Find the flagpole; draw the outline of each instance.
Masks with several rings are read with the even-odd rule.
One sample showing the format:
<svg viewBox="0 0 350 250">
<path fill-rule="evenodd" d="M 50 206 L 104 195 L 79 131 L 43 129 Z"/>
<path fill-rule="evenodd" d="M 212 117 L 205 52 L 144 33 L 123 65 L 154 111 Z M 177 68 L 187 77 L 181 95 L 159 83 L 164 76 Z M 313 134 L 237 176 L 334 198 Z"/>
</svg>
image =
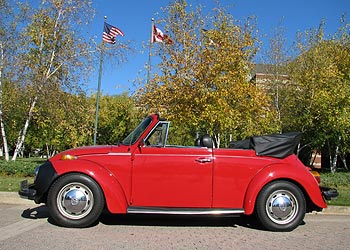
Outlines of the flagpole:
<svg viewBox="0 0 350 250">
<path fill-rule="evenodd" d="M 149 56 L 148 60 L 147 75 L 147 84 L 148 84 L 150 79 L 151 63 L 151 54 L 152 48 L 153 36 L 154 22 L 154 18 L 151 18 L 151 32 L 149 48 Z"/>
<path fill-rule="evenodd" d="M 96 145 L 97 133 L 99 110 L 100 90 L 101 88 L 102 67 L 103 63 L 103 56 L 104 46 L 104 42 L 102 41 L 101 49 L 100 58 L 98 81 L 98 86 L 96 100 L 96 106 L 95 123 L 94 134 L 93 145 Z M 104 23 L 106 22 L 107 16 L 104 16 Z"/>
</svg>

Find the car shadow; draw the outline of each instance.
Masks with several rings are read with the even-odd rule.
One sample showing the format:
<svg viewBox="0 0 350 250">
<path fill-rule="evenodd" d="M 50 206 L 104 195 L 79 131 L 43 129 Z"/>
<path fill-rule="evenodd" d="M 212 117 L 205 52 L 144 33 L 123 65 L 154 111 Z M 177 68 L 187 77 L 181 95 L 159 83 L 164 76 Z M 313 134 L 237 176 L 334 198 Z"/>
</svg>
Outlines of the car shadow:
<svg viewBox="0 0 350 250">
<path fill-rule="evenodd" d="M 265 230 L 256 220 L 254 216 L 237 216 L 233 217 L 225 216 L 208 216 L 202 215 L 198 216 L 190 215 L 166 215 L 144 214 L 112 214 L 105 210 L 102 214 L 99 219 L 92 227 L 93 227 L 100 223 L 107 225 L 119 225 L 142 226 L 156 226 L 179 227 L 229 227 L 233 228 L 242 227 L 249 228 L 254 230 L 265 231 Z M 49 212 L 47 206 L 42 205 L 37 207 L 25 209 L 21 215 L 23 218 L 30 219 L 46 219 L 51 224 L 56 225 L 49 217 Z"/>
<path fill-rule="evenodd" d="M 40 219 L 49 218 L 49 213 L 47 207 L 44 205 L 39 206 L 34 208 L 29 208 L 24 210 L 21 215 L 23 218 L 30 219 Z"/>
<path fill-rule="evenodd" d="M 201 215 L 197 216 L 191 215 L 165 215 L 143 214 L 133 214 L 119 215 L 111 214 L 105 211 L 100 217 L 99 222 L 106 225 L 121 225 L 144 226 L 157 226 L 180 227 L 233 227 L 231 228 L 244 227 L 259 230 L 264 230 L 264 228 L 254 221 L 251 217 L 241 216 L 230 217 L 226 216 L 207 216 Z"/>
</svg>

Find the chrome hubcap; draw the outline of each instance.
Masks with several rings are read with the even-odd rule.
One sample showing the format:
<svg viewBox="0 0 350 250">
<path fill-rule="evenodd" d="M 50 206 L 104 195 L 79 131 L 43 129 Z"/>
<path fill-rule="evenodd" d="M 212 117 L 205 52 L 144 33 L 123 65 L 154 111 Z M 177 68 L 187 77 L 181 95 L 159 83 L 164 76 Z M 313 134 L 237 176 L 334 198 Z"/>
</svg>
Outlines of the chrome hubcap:
<svg viewBox="0 0 350 250">
<path fill-rule="evenodd" d="M 296 197 L 290 192 L 286 190 L 278 190 L 273 193 L 268 197 L 266 205 L 266 210 L 267 214 L 272 221 L 278 224 L 286 224 L 290 222 L 295 218 L 298 213 L 299 208 Z"/>
<path fill-rule="evenodd" d="M 80 219 L 88 215 L 91 210 L 93 206 L 93 193 L 88 187 L 83 184 L 79 183 L 69 183 L 61 189 L 57 197 L 58 210 L 61 214 L 70 219 Z"/>
</svg>

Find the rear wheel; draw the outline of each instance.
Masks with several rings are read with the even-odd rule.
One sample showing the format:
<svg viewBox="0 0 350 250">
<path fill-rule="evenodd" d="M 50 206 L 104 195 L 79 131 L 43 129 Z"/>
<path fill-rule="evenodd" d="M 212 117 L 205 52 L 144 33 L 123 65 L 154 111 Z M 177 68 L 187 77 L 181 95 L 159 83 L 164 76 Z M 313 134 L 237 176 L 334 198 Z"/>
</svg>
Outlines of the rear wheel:
<svg viewBox="0 0 350 250">
<path fill-rule="evenodd" d="M 303 221 L 306 211 L 306 201 L 303 192 L 294 184 L 287 181 L 276 181 L 265 186 L 261 191 L 256 202 L 256 215 L 263 226 L 267 229 L 273 231 L 291 231 L 297 227 Z"/>
<path fill-rule="evenodd" d="M 59 178 L 52 186 L 49 191 L 47 204 L 50 212 L 50 216 L 58 225 L 68 227 L 85 227 L 90 226 L 97 221 L 102 212 L 104 205 L 104 197 L 100 187 L 94 180 L 87 176 L 79 174 L 69 174 Z"/>
</svg>

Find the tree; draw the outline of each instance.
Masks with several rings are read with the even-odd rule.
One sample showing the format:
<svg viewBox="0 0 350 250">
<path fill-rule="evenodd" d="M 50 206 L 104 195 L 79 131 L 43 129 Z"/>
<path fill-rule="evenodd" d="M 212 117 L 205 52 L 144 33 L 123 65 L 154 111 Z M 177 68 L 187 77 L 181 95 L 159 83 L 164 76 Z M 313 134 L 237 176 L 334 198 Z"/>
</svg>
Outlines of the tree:
<svg viewBox="0 0 350 250">
<path fill-rule="evenodd" d="M 159 112 L 180 125 L 187 127 L 189 131 L 207 133 L 214 135 L 218 147 L 230 133 L 232 139 L 239 139 L 256 134 L 276 130 L 275 122 L 268 101 L 268 97 L 248 81 L 252 58 L 256 52 L 255 23 L 253 19 L 248 19 L 242 26 L 222 9 L 216 9 L 213 16 L 203 16 L 200 6 L 193 10 L 185 1 L 173 1 L 165 10 L 165 16 L 163 21 L 165 29 L 173 41 L 173 45 L 158 44 L 157 53 L 161 58 L 161 62 L 158 66 L 159 70 L 153 75 L 153 79 L 141 89 L 139 95 L 140 105 L 154 112 Z"/>
<path fill-rule="evenodd" d="M 80 56 L 81 52 L 85 50 L 85 46 L 76 35 L 74 27 L 83 20 L 89 20 L 87 17 L 91 11 L 90 2 L 86 0 L 72 1 L 65 1 L 59 0 L 45 1 L 43 0 L 39 9 L 35 11 L 31 22 L 26 28 L 25 36 L 22 41 L 25 49 L 21 55 L 23 70 L 28 79 L 21 79 L 30 99 L 29 105 L 23 128 L 20 130 L 12 160 L 15 160 L 23 145 L 31 119 L 32 119 L 38 100 L 44 96 L 57 86 L 64 86 L 69 89 L 74 87 L 79 71 L 79 67 L 84 66 Z M 75 71 L 69 71 L 74 66 Z"/>
<path fill-rule="evenodd" d="M 44 150 L 46 156 L 50 157 L 58 152 L 66 149 L 83 145 L 89 145 L 91 142 L 94 107 L 84 93 L 76 94 L 70 94 L 59 89 L 57 89 L 49 102 L 39 102 L 35 110 L 35 115 L 33 116 L 31 129 L 28 132 L 26 139 L 26 150 L 28 153 L 37 149 Z"/>
<path fill-rule="evenodd" d="M 282 24 L 282 19 L 278 25 L 273 31 L 272 36 L 269 41 L 269 48 L 266 54 L 266 63 L 265 67 L 268 74 L 266 80 L 264 84 L 264 88 L 271 97 L 273 102 L 273 106 L 276 112 L 277 117 L 276 118 L 279 123 L 279 129 L 282 134 L 283 126 L 281 117 L 284 110 L 281 110 L 282 105 L 286 100 L 284 99 L 289 97 L 283 94 L 284 89 L 287 88 L 290 83 L 286 74 L 286 65 L 289 59 L 288 53 L 285 46 L 286 46 L 285 30 Z"/>
<path fill-rule="evenodd" d="M 5 56 L 6 40 L 5 35 L 6 37 L 7 32 L 5 29 L 6 24 L 4 23 L 5 17 L 4 11 L 5 12 L 6 10 L 9 14 L 8 8 L 9 8 L 7 4 L 4 0 L 0 0 L 0 33 L 1 37 L 0 44 L 0 126 L 2 139 L 2 143 L 3 149 L 1 152 L 4 152 L 6 162 L 7 160 L 8 162 L 9 158 L 7 139 L 6 134 L 4 126 L 3 111 L 3 78 L 4 70 L 6 62 L 5 60 Z"/>
<path fill-rule="evenodd" d="M 87 105 L 90 101 L 81 90 L 96 60 L 100 59 L 100 54 L 104 54 L 105 58 L 112 56 L 117 59 L 109 60 L 109 65 L 114 65 L 126 60 L 125 51 L 129 50 L 128 44 L 118 42 L 113 46 L 98 45 L 94 40 L 86 37 L 86 27 L 94 13 L 90 0 L 67 1 L 59 0 L 47 0 L 35 1 L 29 6 L 22 3 L 17 6 L 10 0 L 2 0 L 0 4 L 1 8 L 0 33 L 0 122 L 3 148 L 5 153 L 5 159 L 9 159 L 9 151 L 14 151 L 12 159 L 16 159 L 19 153 L 24 152 L 24 144 L 28 147 L 42 147 L 46 144 L 49 153 L 55 150 L 62 150 L 68 147 L 88 144 L 90 132 L 86 129 L 93 129 L 93 121 L 89 118 L 94 117 L 94 106 Z M 29 127 L 32 122 L 35 126 Z M 6 149 L 8 143 L 10 150 Z M 39 4 L 38 8 L 34 4 Z"/>
<path fill-rule="evenodd" d="M 8 82 L 10 72 L 7 67 L 14 62 L 13 52 L 15 51 L 15 47 L 12 42 L 16 35 L 10 30 L 16 25 L 13 21 L 14 13 L 13 15 L 13 10 L 8 2 L 4 0 L 0 0 L 0 125 L 2 141 L 2 148 L 1 153 L 3 153 L 6 161 L 10 160 L 9 159 L 9 154 L 7 137 L 5 128 L 4 107 L 4 86 L 6 82 Z"/>
<path fill-rule="evenodd" d="M 127 135 L 131 129 L 135 127 L 139 121 L 139 116 L 137 111 L 135 108 L 134 100 L 125 93 L 121 95 L 110 96 L 106 95 L 101 97 L 100 100 L 98 131 L 98 135 L 97 140 L 98 144 L 115 144 L 119 141 L 123 140 Z M 90 99 L 95 102 L 95 97 Z"/>
<path fill-rule="evenodd" d="M 289 64 L 289 73 L 291 81 L 295 83 L 294 88 L 290 88 L 288 92 L 289 101 L 284 104 L 286 124 L 291 128 L 296 128 L 302 131 L 307 142 L 312 143 L 315 148 L 320 150 L 326 147 L 330 150 L 329 155 L 333 172 L 341 147 L 344 153 L 350 152 L 348 146 L 350 139 L 350 120 L 349 116 L 350 108 L 350 101 L 349 97 L 350 93 L 350 43 L 349 26 L 343 18 L 342 25 L 336 34 L 326 38 L 324 34 L 324 22 L 321 23 L 319 29 L 308 31 L 301 35 L 297 44 L 299 51 L 298 57 Z M 294 120 L 287 119 L 292 116 Z"/>
</svg>

